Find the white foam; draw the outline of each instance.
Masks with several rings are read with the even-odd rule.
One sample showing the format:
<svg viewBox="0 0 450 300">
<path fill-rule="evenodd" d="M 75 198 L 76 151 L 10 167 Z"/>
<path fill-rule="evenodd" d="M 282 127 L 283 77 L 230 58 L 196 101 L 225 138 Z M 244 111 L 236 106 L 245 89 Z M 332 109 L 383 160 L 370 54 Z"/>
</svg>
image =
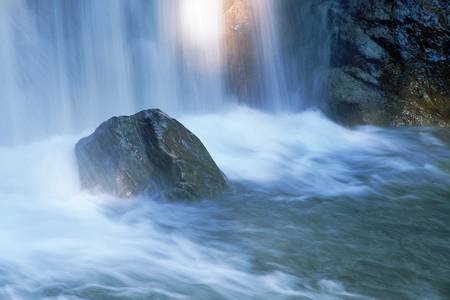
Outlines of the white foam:
<svg viewBox="0 0 450 300">
<path fill-rule="evenodd" d="M 368 163 L 370 167 L 382 167 L 398 171 L 417 167 L 400 156 L 393 156 L 384 160 L 385 156 L 405 149 L 401 139 L 392 138 L 380 129 L 370 127 L 351 129 L 340 126 L 323 117 L 319 112 L 311 111 L 298 114 L 268 114 L 245 107 L 234 107 L 221 114 L 204 115 L 191 118 L 187 117 L 182 120 L 184 124 L 200 137 L 214 158 L 231 180 L 246 181 L 273 188 L 276 184 L 286 191 L 300 191 L 305 195 L 331 195 L 359 193 L 369 189 L 355 175 L 359 164 Z"/>
<path fill-rule="evenodd" d="M 280 272 L 256 274 L 251 271 L 251 266 L 245 254 L 237 252 L 229 253 L 220 247 L 201 246 L 196 239 L 197 233 L 182 235 L 175 229 L 166 229 L 188 226 L 182 222 L 208 212 L 182 205 L 155 203 L 139 199 L 124 202 L 107 196 L 91 195 L 80 190 L 73 153 L 74 138 L 57 138 L 14 148 L 4 148 L 0 149 L 0 264 L 0 298 L 5 299 L 85 299 L 89 289 L 96 289 L 126 298 L 147 295 L 163 295 L 175 299 L 189 298 L 189 291 L 194 286 L 211 291 L 227 299 L 264 298 L 301 295 L 313 299 L 324 293 L 299 287 L 300 279 Z M 260 144 L 264 151 L 279 153 L 284 151 L 279 145 L 273 144 L 265 148 Z"/>
</svg>

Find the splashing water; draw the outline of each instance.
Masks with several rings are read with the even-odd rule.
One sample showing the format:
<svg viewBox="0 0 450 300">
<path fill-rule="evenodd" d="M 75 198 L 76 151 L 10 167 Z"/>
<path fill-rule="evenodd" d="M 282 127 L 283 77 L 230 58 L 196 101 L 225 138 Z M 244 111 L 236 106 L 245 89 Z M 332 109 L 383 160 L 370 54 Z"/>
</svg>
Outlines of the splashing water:
<svg viewBox="0 0 450 300">
<path fill-rule="evenodd" d="M 3 0 L 0 4 L 0 148 L 0 298 L 5 300 L 66 299 L 327 299 L 444 299 L 448 295 L 449 259 L 450 172 L 448 131 L 431 129 L 383 129 L 372 127 L 349 129 L 336 125 L 315 111 L 294 112 L 320 100 L 323 83 L 322 69 L 328 64 L 326 9 L 304 0 L 298 18 L 305 32 L 300 49 L 282 48 L 278 34 L 281 24 L 277 2 L 265 0 L 251 1 L 257 21 L 254 36 L 258 61 L 262 66 L 262 96 L 255 105 L 259 109 L 285 111 L 275 115 L 233 104 L 223 86 L 224 51 L 221 36 L 222 1 L 202 0 L 107 1 Z M 121 200 L 105 195 L 92 195 L 80 190 L 73 150 L 74 143 L 105 119 L 115 114 L 128 114 L 150 106 L 157 106 L 175 115 L 202 140 L 231 182 L 232 192 L 221 199 L 192 203 L 162 203 L 141 199 Z M 288 69 L 293 65 L 301 65 L 300 71 Z"/>
<path fill-rule="evenodd" d="M 73 155 L 74 138 L 56 138 L 29 145 L 0 149 L 0 162 L 3 167 L 0 176 L 0 203 L 2 214 L 0 221 L 0 295 L 2 299 L 128 299 L 155 297 L 163 299 L 334 299 L 383 297 L 396 293 L 404 299 L 417 295 L 440 297 L 445 289 L 445 269 L 435 265 L 450 248 L 442 239 L 448 225 L 450 174 L 445 170 L 450 151 L 441 141 L 425 130 L 385 130 L 369 127 L 352 130 L 335 125 L 316 112 L 276 116 L 241 107 L 234 107 L 223 113 L 184 117 L 182 121 L 201 137 L 237 190 L 223 199 L 189 204 L 166 204 L 137 199 L 124 202 L 107 196 L 87 194 L 80 190 Z M 386 254 L 403 256 L 405 260 L 391 261 Z M 429 257 L 424 262 L 414 261 L 425 251 Z M 397 274 L 408 276 L 411 284 L 405 284 Z M 388 280 L 392 289 L 380 291 Z M 377 241 L 377 247 L 366 247 L 369 241 Z M 426 274 L 420 264 L 431 267 Z"/>
</svg>

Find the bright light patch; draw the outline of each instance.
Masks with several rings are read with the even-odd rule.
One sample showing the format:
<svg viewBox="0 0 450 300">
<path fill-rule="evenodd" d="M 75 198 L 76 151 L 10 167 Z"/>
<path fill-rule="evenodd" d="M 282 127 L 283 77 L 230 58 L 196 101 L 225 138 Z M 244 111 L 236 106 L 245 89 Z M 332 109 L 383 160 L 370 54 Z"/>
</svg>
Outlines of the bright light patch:
<svg viewBox="0 0 450 300">
<path fill-rule="evenodd" d="M 180 0 L 180 11 L 181 29 L 184 39 L 199 46 L 203 47 L 219 43 L 221 38 L 222 30 L 222 0 Z"/>
</svg>

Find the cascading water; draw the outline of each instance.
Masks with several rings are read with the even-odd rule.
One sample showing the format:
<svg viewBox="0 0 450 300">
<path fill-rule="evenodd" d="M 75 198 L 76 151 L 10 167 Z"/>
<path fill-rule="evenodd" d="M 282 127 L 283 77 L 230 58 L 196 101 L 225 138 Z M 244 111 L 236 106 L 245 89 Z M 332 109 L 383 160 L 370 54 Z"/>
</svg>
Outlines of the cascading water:
<svg viewBox="0 0 450 300">
<path fill-rule="evenodd" d="M 12 139 L 23 141 L 33 137 L 58 133 L 77 132 L 83 129 L 91 128 L 112 115 L 127 114 L 149 107 L 159 107 L 171 113 L 216 109 L 222 102 L 221 65 L 220 28 L 222 9 L 219 1 L 192 0 L 188 1 L 133 1 L 111 0 L 107 1 L 7 0 L 0 3 L 1 17 L 0 38 L 4 41 L 0 47 L 0 66 L 2 70 L 0 102 L 0 118 L 3 122 L 0 131 L 5 140 Z M 213 32 L 196 39 L 191 30 L 201 30 L 202 22 L 207 22 Z M 204 3 L 207 14 L 201 15 Z"/>
<path fill-rule="evenodd" d="M 283 58 L 278 40 L 278 23 L 276 17 L 279 3 L 269 0 L 265 0 L 259 1 L 255 0 L 251 2 L 254 11 L 256 27 L 253 36 L 255 43 L 255 54 L 259 59 L 256 60 L 261 67 L 262 74 L 260 83 L 257 88 L 261 90 L 259 94 L 260 99 L 258 105 L 261 108 L 266 108 L 272 110 L 290 110 L 296 107 L 286 99 L 290 99 L 287 93 L 285 76 L 286 76 L 283 66 Z"/>
<path fill-rule="evenodd" d="M 448 132 L 430 128 L 414 129 L 344 128 L 328 120 L 317 111 L 298 112 L 323 101 L 329 54 L 329 33 L 327 27 L 327 1 L 264 0 L 101 0 L 0 0 L 0 300 L 205 299 L 443 299 L 448 296 L 449 234 L 450 156 Z M 156 106 L 174 115 L 200 137 L 230 181 L 234 190 L 227 197 L 192 203 L 161 203 L 139 198 L 126 201 L 105 195 L 93 195 L 80 190 L 73 151 L 74 142 L 111 115 L 125 114 Z"/>
<path fill-rule="evenodd" d="M 283 100 L 285 110 L 291 110 L 299 111 L 310 108 L 319 108 L 324 109 L 326 98 L 326 90 L 328 73 L 330 64 L 331 50 L 331 29 L 329 23 L 329 11 L 333 2 L 324 0 L 284 0 L 282 6 L 278 8 L 278 15 L 282 15 L 285 17 L 277 19 L 277 26 L 285 38 L 278 41 L 280 50 L 279 51 L 283 67 L 282 70 L 286 75 L 281 78 L 284 80 L 283 87 L 286 91 L 285 94 L 289 100 Z"/>
<path fill-rule="evenodd" d="M 271 0 L 246 0 L 244 1 L 235 1 L 226 13 L 227 21 L 225 50 L 227 54 L 227 95 L 233 95 L 241 102 L 259 109 L 275 112 L 287 111 L 297 112 L 312 108 L 322 108 L 326 97 L 326 82 L 330 58 L 330 51 L 331 33 L 328 27 L 328 12 L 330 5 L 327 1 L 307 0 L 302 1 L 292 0 L 275 1 Z"/>
<path fill-rule="evenodd" d="M 213 111 L 233 101 L 224 84 L 227 45 L 222 44 L 224 31 L 236 29 L 223 28 L 223 1 L 191 0 L 167 1 L 132 1 L 112 0 L 108 1 L 6 0 L 1 2 L 1 25 L 0 66 L 2 70 L 0 111 L 2 142 L 11 141 L 22 142 L 34 137 L 65 133 L 76 133 L 87 128 L 91 128 L 112 115 L 127 114 L 149 107 L 158 107 L 172 114 Z M 270 110 L 296 111 L 305 107 L 306 97 L 318 97 L 317 92 L 307 93 L 308 90 L 321 90 L 319 76 L 306 74 L 314 71 L 313 67 L 305 67 L 305 61 L 312 61 L 311 53 L 326 51 L 328 43 L 322 39 L 317 43 L 305 39 L 304 49 L 294 56 L 305 59 L 301 64 L 286 60 L 279 42 L 280 22 L 276 16 L 281 9 L 278 2 L 270 0 L 252 1 L 248 5 L 253 23 L 248 38 L 252 40 L 251 58 L 258 67 L 255 76 L 254 94 L 259 96 L 253 106 Z M 299 65 L 305 69 L 298 77 L 298 72 L 285 66 Z M 298 50 L 289 44 L 286 51 Z M 238 102 L 247 102 L 242 97 L 238 94 Z M 231 76 L 246 81 L 232 72 Z M 322 29 L 318 33 L 325 35 L 326 30 Z M 326 57 L 318 62 L 321 67 Z M 303 7 L 313 6 L 309 3 Z"/>
</svg>

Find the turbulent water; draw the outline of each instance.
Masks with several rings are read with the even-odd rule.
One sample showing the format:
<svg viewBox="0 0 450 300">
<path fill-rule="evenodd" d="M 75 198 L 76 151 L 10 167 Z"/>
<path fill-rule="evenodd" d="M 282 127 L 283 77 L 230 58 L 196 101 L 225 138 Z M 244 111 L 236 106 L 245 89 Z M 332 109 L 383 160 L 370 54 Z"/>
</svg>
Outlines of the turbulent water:
<svg viewBox="0 0 450 300">
<path fill-rule="evenodd" d="M 182 118 L 183 122 L 202 139 L 232 183 L 233 191 L 220 199 L 195 203 L 161 203 L 138 199 L 120 201 L 107 196 L 88 194 L 80 190 L 73 154 L 73 144 L 78 138 L 58 137 L 28 145 L 0 149 L 0 242 L 0 299 L 445 299 L 449 294 L 450 262 L 448 237 L 450 233 L 450 147 L 440 137 L 442 132 L 425 129 L 388 130 L 366 127 L 351 130 L 335 125 L 316 112 L 276 116 L 240 107 L 231 107 L 224 113 Z"/>
<path fill-rule="evenodd" d="M 235 103 L 241 99 L 229 99 L 223 83 L 224 50 L 220 37 L 223 12 L 220 0 L 128 0 L 0 0 L 0 198 L 0 299 L 4 300 L 229 299 L 445 299 L 450 296 L 450 132 L 429 128 L 384 129 L 373 127 L 345 128 L 331 122 L 318 111 L 298 111 L 322 99 L 323 79 L 321 73 L 329 58 L 325 8 L 308 1 L 296 12 L 304 40 L 295 58 L 282 51 L 279 32 L 281 24 L 274 0 L 251 0 L 257 19 L 255 32 L 256 58 L 263 67 L 263 98 L 252 109 Z M 104 119 L 116 114 L 127 114 L 151 106 L 159 107 L 175 115 L 202 140 L 230 181 L 231 191 L 219 199 L 208 199 L 198 202 L 165 203 L 145 198 L 122 200 L 106 195 L 90 194 L 80 189 L 73 145 L 81 137 L 89 133 Z"/>
</svg>

